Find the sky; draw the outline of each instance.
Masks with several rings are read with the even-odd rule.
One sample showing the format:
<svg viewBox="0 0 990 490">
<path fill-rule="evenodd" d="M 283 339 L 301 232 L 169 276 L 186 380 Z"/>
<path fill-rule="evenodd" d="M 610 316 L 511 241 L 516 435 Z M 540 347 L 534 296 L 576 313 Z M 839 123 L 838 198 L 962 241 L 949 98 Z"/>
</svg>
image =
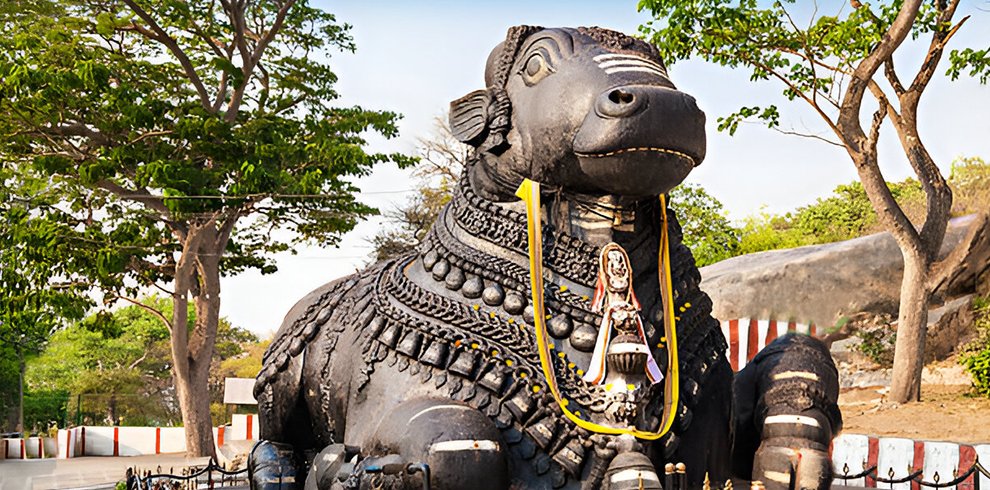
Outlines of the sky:
<svg viewBox="0 0 990 490">
<path fill-rule="evenodd" d="M 484 63 L 489 52 L 513 25 L 525 24 L 551 27 L 600 26 L 632 34 L 652 17 L 637 11 L 635 0 L 480 1 L 312 0 L 313 4 L 334 13 L 339 21 L 351 24 L 357 53 L 327 53 L 338 78 L 339 105 L 400 112 L 400 136 L 394 139 L 369 138 L 369 151 L 414 153 L 417 139 L 431 136 L 434 118 L 445 115 L 449 102 L 483 86 Z M 672 65 L 669 74 L 678 88 L 693 95 L 707 115 L 708 152 L 705 162 L 690 175 L 686 182 L 699 184 L 723 203 L 734 221 L 760 212 L 783 213 L 815 201 L 839 185 L 856 180 L 855 170 L 844 150 L 813 139 L 781 134 L 756 124 L 743 124 L 733 137 L 716 131 L 716 119 L 745 106 L 776 103 L 782 108 L 782 129 L 826 135 L 817 115 L 797 103 L 781 103 L 780 86 L 771 82 L 751 83 L 747 73 L 691 60 Z M 360 224 L 335 248 L 302 247 L 297 255 L 277 255 L 278 272 L 270 275 L 249 272 L 222 280 L 222 316 L 265 337 L 277 329 L 289 308 L 305 294 L 328 281 L 354 272 L 368 263 L 369 240 L 382 225 L 382 218 L 372 218 Z M 946 176 L 953 160 L 960 156 L 990 157 L 990 88 L 966 78 L 954 82 L 938 76 L 927 89 L 920 108 L 920 134 Z M 385 164 L 370 176 L 355 181 L 362 190 L 361 200 L 385 212 L 408 200 L 413 183 L 409 172 Z M 985 48 L 990 38 L 990 8 L 983 2 L 964 0 L 956 17 L 972 16 L 950 46 Z M 888 181 L 896 181 L 912 175 L 891 130 L 881 136 L 881 167 Z M 897 68 L 907 74 L 921 46 L 907 48 Z M 835 12 L 848 2 L 818 2 L 820 12 Z M 804 8 L 812 2 L 797 2 Z"/>
</svg>

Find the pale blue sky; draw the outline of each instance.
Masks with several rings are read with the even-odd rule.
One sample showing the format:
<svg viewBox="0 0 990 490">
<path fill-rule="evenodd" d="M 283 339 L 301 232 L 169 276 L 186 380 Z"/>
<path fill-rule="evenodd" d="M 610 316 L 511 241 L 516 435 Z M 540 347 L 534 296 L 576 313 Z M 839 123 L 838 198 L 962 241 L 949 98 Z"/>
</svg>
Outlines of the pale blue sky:
<svg viewBox="0 0 990 490">
<path fill-rule="evenodd" d="M 314 0 L 314 4 L 335 13 L 339 20 L 352 24 L 357 54 L 332 53 L 331 62 L 340 80 L 336 89 L 343 95 L 338 104 L 390 110 L 403 114 L 400 137 L 390 141 L 372 140 L 372 150 L 412 152 L 417 138 L 429 136 L 434 116 L 445 114 L 448 102 L 483 86 L 483 64 L 490 49 L 504 38 L 507 27 L 520 24 L 563 26 L 597 25 L 633 34 L 649 17 L 636 11 L 635 1 L 410 1 Z M 733 138 L 715 131 L 715 118 L 731 113 L 740 106 L 778 102 L 779 86 L 770 82 L 755 84 L 748 82 L 748 74 L 693 61 L 674 64 L 670 74 L 679 88 L 694 95 L 708 115 L 708 159 L 687 180 L 700 184 L 725 204 L 732 218 L 739 219 L 762 210 L 781 213 L 809 203 L 857 177 L 851 163 L 842 149 L 810 139 L 782 135 L 757 125 L 743 125 Z M 378 218 L 360 224 L 337 249 L 306 248 L 296 255 L 279 256 L 279 273 L 267 276 L 251 273 L 223 280 L 222 313 L 235 323 L 262 334 L 275 330 L 292 304 L 315 287 L 362 267 L 370 250 L 367 241 L 382 224 Z M 990 89 L 969 79 L 952 82 L 940 77 L 933 82 L 922 101 L 921 134 L 933 156 L 947 174 L 951 161 L 960 155 L 990 157 Z M 409 173 L 386 166 L 359 182 L 365 202 L 386 210 L 406 200 L 411 183 Z M 973 17 L 953 41 L 954 46 L 985 47 L 990 39 L 990 13 L 986 3 L 963 0 L 958 17 L 969 14 Z M 882 167 L 889 180 L 899 180 L 911 174 L 893 134 L 886 133 L 881 142 Z M 782 106 L 784 129 L 825 134 L 817 117 L 797 102 Z M 820 12 L 834 11 L 846 2 L 819 2 Z M 898 67 L 906 73 L 910 66 L 907 56 Z M 807 8 L 812 2 L 797 2 Z"/>
</svg>

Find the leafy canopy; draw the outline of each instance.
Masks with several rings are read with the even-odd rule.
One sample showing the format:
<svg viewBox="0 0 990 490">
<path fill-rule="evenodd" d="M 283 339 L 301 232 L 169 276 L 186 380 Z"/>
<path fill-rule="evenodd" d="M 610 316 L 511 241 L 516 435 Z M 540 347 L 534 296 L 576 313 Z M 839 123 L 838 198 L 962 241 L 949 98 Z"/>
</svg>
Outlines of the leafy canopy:
<svg viewBox="0 0 990 490">
<path fill-rule="evenodd" d="M 767 2 L 755 0 L 707 0 L 695 1 L 661 0 L 639 0 L 638 9 L 650 12 L 654 18 L 639 28 L 648 41 L 657 46 L 662 57 L 670 63 L 695 57 L 727 67 L 748 69 L 751 81 L 774 80 L 782 84 L 782 95 L 789 101 L 800 99 L 810 104 L 832 128 L 852 73 L 880 42 L 898 15 L 902 2 L 827 2 L 823 4 L 782 0 Z M 987 49 L 965 49 L 950 51 L 947 74 L 954 79 L 963 74 L 979 78 L 984 84 L 990 74 L 990 57 Z M 771 128 L 779 128 L 781 114 L 776 105 L 742 107 L 730 115 L 718 118 L 718 130 L 734 133 L 742 121 L 755 118 Z M 965 20 L 954 26 L 940 24 L 940 15 L 947 2 L 924 2 L 911 30 L 913 40 L 937 30 L 953 29 L 944 37 L 945 42 Z M 956 2 L 949 2 L 954 11 Z"/>
<path fill-rule="evenodd" d="M 143 307 L 132 305 L 109 312 L 99 312 L 53 334 L 42 351 L 28 360 L 26 378 L 29 395 L 39 398 L 51 398 L 60 393 L 64 404 L 82 400 L 84 416 L 98 422 L 107 421 L 131 425 L 176 423 L 178 419 L 178 406 L 174 390 L 169 332 L 158 318 Z M 211 367 L 211 398 L 222 401 L 223 377 L 236 374 L 252 377 L 257 375 L 255 364 L 260 368 L 260 357 L 264 343 L 260 343 L 255 335 L 221 318 L 217 336 L 216 356 Z M 154 296 L 142 299 L 142 303 L 171 317 L 171 301 Z M 59 420 L 57 413 L 50 411 L 25 418 L 42 421 Z M 195 324 L 195 313 L 190 305 L 188 330 Z M 108 406 L 112 396 L 116 406 Z M 74 416 L 77 406 L 68 411 Z"/>
<path fill-rule="evenodd" d="M 396 136 L 396 113 L 334 106 L 336 77 L 328 62 L 328 49 L 354 51 L 348 25 L 303 1 L 262 1 L 249 3 L 207 0 L 22 1 L 8 2 L 0 11 L 0 39 L 0 161 L 8 169 L 10 190 L 38 213 L 65 227 L 56 232 L 59 239 L 69 242 L 93 264 L 92 281 L 112 289 L 171 280 L 184 235 L 195 226 L 209 224 L 233 236 L 222 248 L 221 270 L 230 273 L 253 267 L 271 273 L 275 266 L 265 257 L 303 239 L 330 246 L 373 209 L 356 201 L 352 178 L 367 174 L 375 164 L 390 161 L 405 165 L 411 160 L 403 155 L 364 152 L 366 133 Z M 271 234 L 276 228 L 292 232 L 289 243 Z M 247 215 L 244 225 L 234 230 L 234 223 Z"/>
<path fill-rule="evenodd" d="M 722 203 L 708 193 L 700 185 L 686 184 L 677 187 L 670 192 L 670 205 L 677 213 L 683 232 L 683 242 L 691 249 L 698 267 L 702 267 L 735 256 L 740 238 L 739 231 L 729 221 Z"/>
</svg>

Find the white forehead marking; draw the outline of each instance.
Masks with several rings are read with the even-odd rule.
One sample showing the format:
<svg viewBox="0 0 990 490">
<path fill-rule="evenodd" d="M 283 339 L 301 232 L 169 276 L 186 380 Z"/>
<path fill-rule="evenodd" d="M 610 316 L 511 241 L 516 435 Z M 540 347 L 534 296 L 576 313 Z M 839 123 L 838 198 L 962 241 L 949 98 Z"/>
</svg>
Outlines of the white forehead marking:
<svg viewBox="0 0 990 490">
<path fill-rule="evenodd" d="M 614 483 L 629 481 L 647 481 L 659 483 L 659 477 L 654 472 L 637 470 L 635 469 L 627 469 L 617 472 L 611 476 L 610 481 Z"/>
<path fill-rule="evenodd" d="M 593 59 L 598 64 L 599 68 L 604 70 L 607 74 L 611 74 L 625 72 L 639 72 L 653 74 L 666 78 L 668 77 L 666 70 L 659 63 L 636 55 L 613 53 L 596 55 Z"/>
<path fill-rule="evenodd" d="M 597 55 L 592 59 L 596 62 L 600 62 L 604 60 L 617 59 L 629 59 L 650 61 L 643 57 L 638 55 L 617 53 L 605 53 L 603 54 Z"/>
<path fill-rule="evenodd" d="M 648 67 L 617 67 L 613 68 L 609 68 L 604 71 L 608 74 L 623 72 L 641 72 L 653 74 L 666 78 L 667 77 L 666 73 L 660 71 L 654 68 Z"/>
<path fill-rule="evenodd" d="M 599 62 L 598 66 L 603 69 L 618 66 L 646 66 L 654 68 L 660 71 L 665 71 L 665 69 L 660 65 L 652 61 L 644 59 L 619 59 L 615 60 L 611 60 Z"/>
</svg>

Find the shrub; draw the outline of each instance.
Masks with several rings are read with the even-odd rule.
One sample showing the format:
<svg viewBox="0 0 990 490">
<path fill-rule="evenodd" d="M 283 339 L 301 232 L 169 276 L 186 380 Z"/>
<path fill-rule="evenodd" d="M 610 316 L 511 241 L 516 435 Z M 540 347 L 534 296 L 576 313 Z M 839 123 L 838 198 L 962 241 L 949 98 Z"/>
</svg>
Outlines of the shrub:
<svg viewBox="0 0 990 490">
<path fill-rule="evenodd" d="M 881 315 L 858 326 L 855 333 L 862 341 L 856 347 L 858 351 L 880 366 L 885 367 L 891 367 L 893 363 L 894 348 L 896 340 L 896 332 L 891 325 L 891 318 L 886 315 Z"/>
<path fill-rule="evenodd" d="M 974 300 L 975 319 L 974 324 L 978 333 L 977 338 L 965 346 L 959 362 L 973 376 L 974 391 L 982 396 L 990 397 L 990 297 Z"/>
<path fill-rule="evenodd" d="M 981 158 L 975 157 L 963 157 L 953 162 L 949 183 L 954 193 L 953 210 L 953 215 L 962 215 L 977 212 L 985 212 L 990 204 L 990 165 Z"/>
<path fill-rule="evenodd" d="M 685 184 L 671 191 L 670 196 L 671 207 L 676 211 L 682 227 L 684 244 L 691 249 L 698 266 L 702 267 L 736 255 L 739 242 L 739 230 L 732 226 L 721 202 L 697 185 Z"/>
</svg>

